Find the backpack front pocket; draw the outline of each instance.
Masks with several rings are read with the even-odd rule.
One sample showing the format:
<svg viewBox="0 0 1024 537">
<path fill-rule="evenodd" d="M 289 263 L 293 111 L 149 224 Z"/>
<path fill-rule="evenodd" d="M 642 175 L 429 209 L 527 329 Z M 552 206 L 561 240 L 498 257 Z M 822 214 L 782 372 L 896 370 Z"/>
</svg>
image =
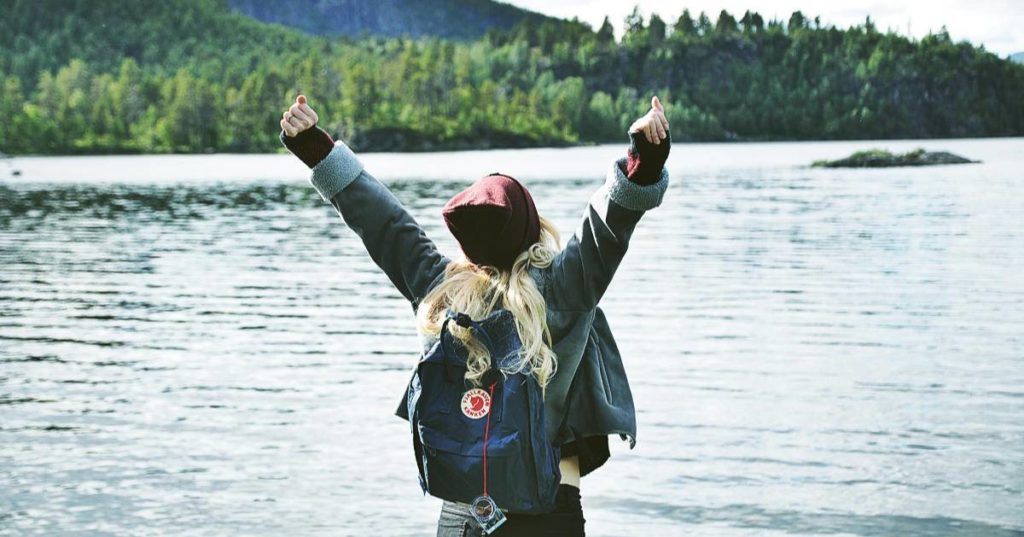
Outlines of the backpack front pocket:
<svg viewBox="0 0 1024 537">
<path fill-rule="evenodd" d="M 469 503 L 483 492 L 484 467 L 483 448 L 482 441 L 467 443 L 460 442 L 437 430 L 420 426 L 420 437 L 422 442 L 426 485 L 430 494 L 447 500 Z M 492 429 L 487 451 L 487 474 L 491 484 L 512 478 L 516 470 L 514 462 L 521 459 L 513 456 L 522 450 L 518 431 L 504 432 L 499 435 Z M 500 507 L 503 499 L 495 488 L 488 491 Z"/>
</svg>

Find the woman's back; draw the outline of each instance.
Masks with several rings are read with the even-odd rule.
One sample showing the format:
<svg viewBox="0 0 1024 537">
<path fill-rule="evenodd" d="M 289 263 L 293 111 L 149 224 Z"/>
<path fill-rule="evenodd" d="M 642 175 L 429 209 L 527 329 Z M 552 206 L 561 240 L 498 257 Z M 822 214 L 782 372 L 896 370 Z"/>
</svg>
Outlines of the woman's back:
<svg viewBox="0 0 1024 537">
<path fill-rule="evenodd" d="M 569 467 L 578 456 L 579 475 L 586 475 L 608 460 L 607 435 L 617 434 L 634 446 L 636 433 L 635 411 L 622 361 L 606 319 L 598 304 L 626 252 L 634 228 L 646 211 L 659 206 L 668 187 L 668 171 L 663 167 L 669 148 L 667 122 L 656 98 L 652 100 L 652 111 L 629 127 L 631 145 L 625 157 L 615 159 L 605 171 L 603 184 L 592 194 L 577 228 L 563 250 L 531 259 L 528 250 L 544 250 L 534 240 L 532 220 L 541 221 L 524 186 L 522 199 L 505 183 L 497 199 L 490 194 L 465 196 L 462 210 L 467 216 L 483 211 L 491 217 L 448 218 L 446 222 L 460 243 L 465 257 L 454 261 L 443 255 L 388 188 L 367 172 L 350 148 L 316 127 L 301 97 L 282 120 L 282 142 L 312 168 L 311 184 L 361 238 L 372 259 L 411 303 L 425 348 L 430 345 L 438 322 L 437 313 L 454 302 L 476 303 L 478 313 L 487 313 L 499 299 L 521 306 L 516 317 L 521 336 L 539 346 L 529 356 L 532 370 L 545 378 L 544 403 L 548 436 L 563 449 Z M 483 272 L 497 280 L 518 278 L 518 286 L 504 285 L 504 296 L 472 292 L 464 285 L 450 285 L 453 278 L 464 277 L 473 282 L 473 272 Z M 521 233 L 505 234 L 503 225 L 480 226 L 505 215 L 520 224 Z M 518 535 L 525 522 L 502 529 L 503 535 Z M 582 514 L 572 517 L 579 530 L 558 535 L 582 535 Z M 562 493 L 563 504 L 573 508 L 573 498 Z M 475 345 L 468 334 L 461 334 L 469 347 Z M 575 499 L 579 498 L 578 480 L 575 480 Z M 484 257 L 495 265 L 478 264 Z M 437 534 L 443 535 L 444 515 Z M 493 247 L 493 241 L 501 238 L 500 248 Z M 535 292 L 533 299 L 521 295 Z"/>
</svg>

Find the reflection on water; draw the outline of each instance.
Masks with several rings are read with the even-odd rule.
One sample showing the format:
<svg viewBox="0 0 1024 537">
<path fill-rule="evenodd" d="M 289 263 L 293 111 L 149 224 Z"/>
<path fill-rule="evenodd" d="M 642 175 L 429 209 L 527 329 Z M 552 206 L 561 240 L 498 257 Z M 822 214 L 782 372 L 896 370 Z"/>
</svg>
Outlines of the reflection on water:
<svg viewBox="0 0 1024 537">
<path fill-rule="evenodd" d="M 626 361 L 638 409 L 638 446 L 633 452 L 613 438 L 611 461 L 582 483 L 588 535 L 1021 535 L 1024 530 L 1024 278 L 1024 150 L 1021 139 L 962 142 L 983 165 L 901 170 L 812 170 L 788 164 L 846 152 L 843 144 L 676 145 L 669 165 L 674 182 L 663 206 L 645 216 L 603 303 Z M 418 349 L 409 307 L 369 259 L 356 237 L 309 186 L 295 181 L 268 180 L 111 182 L 33 181 L 29 164 L 25 177 L 0 183 L 0 534 L 151 534 L 367 535 L 384 526 L 394 536 L 431 536 L 441 502 L 420 496 L 405 423 L 393 415 Z M 568 237 L 606 166 L 589 175 L 534 177 L 526 181 L 540 208 Z M 466 182 L 405 178 L 387 181 L 444 251 L 455 256 L 456 245 L 441 223 L 439 209 Z M 616 148 L 561 150 L 559 167 L 584 169 L 618 154 Z M 424 170 L 436 169 L 446 157 L 425 154 Z M 540 158 L 526 150 L 517 159 Z"/>
</svg>

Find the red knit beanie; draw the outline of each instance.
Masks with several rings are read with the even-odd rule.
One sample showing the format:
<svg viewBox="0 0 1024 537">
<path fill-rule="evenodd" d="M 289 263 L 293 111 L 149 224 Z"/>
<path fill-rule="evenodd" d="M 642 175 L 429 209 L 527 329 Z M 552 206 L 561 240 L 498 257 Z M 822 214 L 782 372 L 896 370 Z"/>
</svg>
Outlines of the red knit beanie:
<svg viewBox="0 0 1024 537">
<path fill-rule="evenodd" d="M 510 270 L 517 256 L 539 240 L 540 228 L 538 213 L 531 195 L 523 185 L 510 176 L 495 172 L 477 180 L 474 184 L 452 197 L 441 211 L 446 224 L 457 240 L 469 260 L 478 265 L 492 265 L 503 270 Z"/>
</svg>

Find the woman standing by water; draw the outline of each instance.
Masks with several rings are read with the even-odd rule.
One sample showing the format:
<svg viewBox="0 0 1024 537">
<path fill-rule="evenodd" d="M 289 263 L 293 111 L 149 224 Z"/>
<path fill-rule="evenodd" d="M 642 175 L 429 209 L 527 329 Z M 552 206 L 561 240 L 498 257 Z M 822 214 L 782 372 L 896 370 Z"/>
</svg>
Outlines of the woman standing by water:
<svg viewBox="0 0 1024 537">
<path fill-rule="evenodd" d="M 613 160 L 604 171 L 604 182 L 592 195 L 577 228 L 563 250 L 556 226 L 539 214 L 527 188 L 509 175 L 494 171 L 451 198 L 441 212 L 447 226 L 460 245 L 461 257 L 453 260 L 441 254 L 391 191 L 367 171 L 349 147 L 317 126 L 318 116 L 301 94 L 281 118 L 281 142 L 311 169 L 311 184 L 361 238 L 370 256 L 411 304 L 424 349 L 429 349 L 439 334 L 446 309 L 452 308 L 480 320 L 500 306 L 512 312 L 526 358 L 523 365 L 544 387 L 545 424 L 549 435 L 561 449 L 561 478 L 554 512 L 538 515 L 507 513 L 507 522 L 494 533 L 501 536 L 572 537 L 585 535 L 579 479 L 604 464 L 609 457 L 608 435 L 616 434 L 635 446 L 635 410 L 623 364 L 606 319 L 598 304 L 626 251 L 631 235 L 644 212 L 660 205 L 670 180 L 664 166 L 670 147 L 669 125 L 660 101 L 652 96 L 651 109 L 628 128 L 630 143 L 625 156 Z M 481 529 L 464 504 L 445 500 L 438 524 L 437 537 L 480 535 Z M 449 332 L 468 350 L 466 379 L 478 379 L 490 366 L 490 357 L 469 330 L 452 327 Z"/>
</svg>

